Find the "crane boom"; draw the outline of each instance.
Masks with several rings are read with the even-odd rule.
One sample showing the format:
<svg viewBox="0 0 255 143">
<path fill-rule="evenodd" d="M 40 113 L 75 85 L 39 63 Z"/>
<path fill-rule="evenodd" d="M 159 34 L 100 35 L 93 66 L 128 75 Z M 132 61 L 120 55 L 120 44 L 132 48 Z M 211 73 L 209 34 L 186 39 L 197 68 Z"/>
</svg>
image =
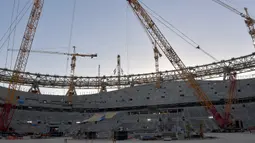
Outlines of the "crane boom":
<svg viewBox="0 0 255 143">
<path fill-rule="evenodd" d="M 229 88 L 227 101 L 225 109 L 225 113 L 224 120 L 225 118 L 225 123 L 227 126 L 230 122 L 231 124 L 231 121 L 229 117 L 230 117 L 231 108 L 233 101 L 234 95 L 235 97 L 236 89 L 236 73 L 232 73 L 234 74 L 231 74 L 229 78 L 230 82 L 230 88 Z"/>
<path fill-rule="evenodd" d="M 220 0 L 211 0 L 214 2 L 226 8 L 235 13 L 239 15 L 245 19 L 245 23 L 248 28 L 250 36 L 251 36 L 253 43 L 254 49 L 255 47 L 255 29 L 254 24 L 255 26 L 255 20 L 252 18 L 250 16 L 248 12 L 248 10 L 249 9 L 245 8 L 244 9 L 246 13 L 245 14 L 241 12 L 236 9 L 225 3 Z"/>
<path fill-rule="evenodd" d="M 15 64 L 14 69 L 15 72 L 13 73 L 11 81 L 10 81 L 5 103 L 2 109 L 0 116 L 0 130 L 3 131 L 7 131 L 11 122 L 13 114 L 14 114 L 14 109 L 16 106 L 15 91 L 19 89 L 21 85 L 17 84 L 20 79 L 20 72 L 24 72 L 28 61 L 29 53 L 30 50 L 32 46 L 33 41 L 37 27 L 41 14 L 43 6 L 44 0 L 34 0 L 33 6 L 30 15 L 24 34 L 20 48 Z"/>
<path fill-rule="evenodd" d="M 217 3 L 222 6 L 237 14 L 243 16 L 241 17 L 246 18 L 246 15 L 236 9 L 225 3 L 219 0 L 211 0 L 214 1 L 216 3 Z"/>
<path fill-rule="evenodd" d="M 195 94 L 198 98 L 201 104 L 207 109 L 211 112 L 215 120 L 216 120 L 220 127 L 224 127 L 224 121 L 220 114 L 217 111 L 215 107 L 206 95 L 202 90 L 197 82 L 194 78 L 194 77 L 192 73 L 189 69 L 187 69 L 185 65 L 174 50 L 167 40 L 153 21 L 146 11 L 140 4 L 137 0 L 127 0 L 132 9 L 139 19 L 142 24 L 146 27 L 146 29 L 151 36 L 155 41 L 158 46 L 172 64 L 175 69 L 180 69 L 177 71 L 181 72 L 179 74 L 182 76 L 183 80 L 187 80 L 187 83 L 195 90 Z"/>
<path fill-rule="evenodd" d="M 28 52 L 40 53 L 51 54 L 57 54 L 61 55 L 76 56 L 85 57 L 89 57 L 94 58 L 92 57 L 97 57 L 97 54 L 86 54 L 72 53 L 68 53 L 60 52 L 50 51 L 36 50 L 28 50 Z M 21 49 L 8 49 L 8 51 L 18 51 Z"/>
<path fill-rule="evenodd" d="M 73 46 L 73 53 L 67 53 L 61 52 L 49 51 L 33 50 L 27 50 L 27 52 L 39 53 L 48 54 L 54 54 L 63 55 L 67 55 L 72 57 L 71 64 L 71 74 L 70 72 L 71 79 L 69 84 L 69 88 L 66 94 L 68 97 L 69 104 L 73 103 L 72 102 L 72 96 L 75 95 L 76 95 L 74 81 L 75 76 L 74 78 L 74 76 L 76 64 L 76 58 L 77 56 L 82 57 L 90 57 L 92 58 L 97 57 L 97 54 L 82 54 L 76 53 L 75 48 L 77 47 Z M 8 49 L 8 51 L 19 51 L 20 53 L 21 49 Z"/>
</svg>

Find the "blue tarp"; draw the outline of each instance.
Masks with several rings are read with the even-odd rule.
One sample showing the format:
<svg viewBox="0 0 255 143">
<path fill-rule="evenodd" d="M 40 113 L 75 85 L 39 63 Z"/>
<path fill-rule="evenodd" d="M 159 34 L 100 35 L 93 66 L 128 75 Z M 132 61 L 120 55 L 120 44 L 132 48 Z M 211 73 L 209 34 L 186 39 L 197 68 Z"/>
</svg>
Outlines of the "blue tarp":
<svg viewBox="0 0 255 143">
<path fill-rule="evenodd" d="M 19 104 L 24 104 L 24 100 L 20 99 L 18 101 Z"/>
</svg>

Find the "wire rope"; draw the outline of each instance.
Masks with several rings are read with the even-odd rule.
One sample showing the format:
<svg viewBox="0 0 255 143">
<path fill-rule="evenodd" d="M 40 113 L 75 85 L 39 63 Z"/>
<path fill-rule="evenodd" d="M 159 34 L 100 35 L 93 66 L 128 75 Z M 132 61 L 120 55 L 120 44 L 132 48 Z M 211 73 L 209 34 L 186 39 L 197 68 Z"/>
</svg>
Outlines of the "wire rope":
<svg viewBox="0 0 255 143">
<path fill-rule="evenodd" d="M 17 22 L 18 25 L 19 23 L 28 11 L 29 9 L 32 5 L 32 2 L 30 6 L 29 6 L 21 17 Z M 7 39 L 4 40 L 4 41 L 0 47 L 0 53 L 2 49 L 5 44 L 10 36 L 12 35 L 8 34 Z M 5 36 L 8 32 L 10 30 L 8 30 L 1 39 L 0 41 L 2 41 Z M 14 30 L 14 28 L 13 28 L 10 33 L 12 33 Z M 15 19 L 14 22 L 12 24 L 16 21 Z M 17 15 L 16 19 L 18 17 Z M 30 1 L 31 0 L 29 0 L 29 1 Z"/>
<path fill-rule="evenodd" d="M 149 14 L 162 24 L 167 28 L 170 30 L 182 39 L 193 47 L 197 49 L 202 51 L 205 54 L 211 58 L 215 61 L 220 61 L 218 60 L 213 56 L 209 53 L 204 50 L 193 40 L 185 34 L 182 32 L 172 24 L 157 13 L 149 7 L 144 3 L 140 1 L 140 3 L 146 7 L 149 11 L 152 11 L 147 13 L 149 13 Z M 156 16 L 153 15 L 155 14 Z M 157 16 L 159 17 L 156 17 Z"/>
<path fill-rule="evenodd" d="M 17 24 L 17 20 L 16 23 L 14 27 L 13 39 L 12 48 L 10 49 L 14 49 L 15 44 L 14 40 L 15 42 L 16 33 L 16 29 L 18 22 Z M 10 70 L 12 68 L 13 60 L 13 50 L 11 53 L 11 57 Z M 18 15 L 19 8 L 20 4 L 20 1 L 18 0 L 17 7 L 16 15 Z"/>
<path fill-rule="evenodd" d="M 73 4 L 73 8 L 71 22 L 70 33 L 69 38 L 68 49 L 68 53 L 70 53 L 71 45 L 72 42 L 73 28 L 75 17 L 76 2 L 76 0 L 72 1 L 75 2 Z M 69 56 L 67 56 L 66 69 L 66 75 L 68 71 L 69 58 L 70 60 Z"/>
<path fill-rule="evenodd" d="M 129 52 L 128 37 L 128 5 L 126 5 L 126 14 L 125 12 L 126 19 L 126 23 L 125 21 L 126 27 L 125 35 L 126 41 L 125 39 L 126 44 L 125 42 L 126 49 L 126 53 L 127 63 L 127 75 L 129 75 L 129 70 L 130 66 L 129 59 Z"/>
<path fill-rule="evenodd" d="M 10 23 L 12 24 L 14 12 L 16 4 L 16 0 L 13 0 L 13 3 L 12 10 Z M 8 39 L 7 46 L 7 50 L 6 53 L 7 51 L 6 56 L 5 68 L 7 68 L 8 56 L 8 51 L 10 43 L 10 37 Z M 11 36 L 11 28 L 13 27 L 9 27 L 9 29 L 8 29 L 10 33 L 9 33 Z"/>
<path fill-rule="evenodd" d="M 12 26 L 18 18 L 22 13 L 22 10 L 23 12 L 28 4 L 29 4 L 30 0 L 28 0 L 24 7 L 23 8 L 20 12 L 19 15 L 17 15 L 15 19 L 8 28 L 7 30 L 1 38 L 0 41 L 1 42 L 9 31 L 9 28 L 12 27 Z M 22 19 L 23 17 L 27 11 L 29 9 L 26 9 L 26 12 L 22 15 Z M 31 2 L 31 4 L 30 7 L 32 4 Z"/>
</svg>

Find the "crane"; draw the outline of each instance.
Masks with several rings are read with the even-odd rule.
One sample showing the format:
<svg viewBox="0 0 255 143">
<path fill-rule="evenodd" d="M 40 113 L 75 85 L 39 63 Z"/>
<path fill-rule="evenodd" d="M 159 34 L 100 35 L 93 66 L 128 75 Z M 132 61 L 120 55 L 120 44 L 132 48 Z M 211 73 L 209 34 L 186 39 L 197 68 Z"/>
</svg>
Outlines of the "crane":
<svg viewBox="0 0 255 143">
<path fill-rule="evenodd" d="M 156 41 L 153 40 L 153 37 L 151 37 L 147 30 L 147 27 L 146 29 L 145 25 L 142 24 L 143 28 L 144 28 L 145 32 L 147 35 L 149 39 L 153 46 L 153 50 L 154 56 L 155 64 L 156 78 L 155 76 L 156 80 L 155 79 L 156 83 L 156 88 L 160 88 L 161 87 L 160 80 L 161 79 L 159 69 L 159 57 L 162 57 L 162 55 L 159 51 L 157 47 Z"/>
<path fill-rule="evenodd" d="M 226 103 L 224 115 L 225 123 L 227 126 L 232 123 L 232 120 L 230 120 L 231 107 L 233 102 L 233 99 L 236 93 L 236 72 L 235 72 L 231 74 L 230 75 L 229 77 L 230 85 L 228 93 L 227 103 Z"/>
<path fill-rule="evenodd" d="M 72 96 L 76 95 L 75 87 L 74 83 L 75 77 L 74 78 L 76 63 L 76 58 L 77 56 L 82 57 L 89 57 L 94 58 L 92 57 L 97 57 L 97 54 L 82 54 L 76 53 L 75 49 L 77 48 L 74 45 L 73 47 L 73 53 L 66 53 L 50 51 L 31 50 L 27 51 L 29 52 L 40 53 L 51 54 L 55 54 L 71 56 L 72 57 L 71 60 L 71 70 L 70 75 L 71 79 L 69 84 L 69 88 L 66 94 L 67 97 L 68 95 L 68 102 L 71 106 L 72 102 Z M 17 49 L 9 49 L 7 50 L 16 51 L 20 51 Z"/>
<path fill-rule="evenodd" d="M 101 82 L 100 77 L 100 65 L 98 65 L 98 94 L 100 91 L 100 86 L 99 86 Z"/>
<path fill-rule="evenodd" d="M 209 99 L 208 97 L 203 91 L 198 83 L 195 79 L 194 76 L 190 70 L 191 69 L 188 69 L 174 50 L 165 37 L 161 32 L 147 12 L 141 5 L 138 1 L 139 0 L 127 0 L 134 13 L 135 13 L 138 18 L 143 26 L 144 28 L 145 26 L 146 30 L 155 41 L 158 46 L 168 59 L 171 63 L 175 69 L 179 69 L 178 71 L 180 75 L 181 75 L 183 80 L 186 80 L 189 85 L 195 90 L 195 94 L 202 105 L 212 114 L 214 118 L 217 122 L 219 126 L 223 128 L 225 123 L 224 124 L 224 120 L 222 117 L 217 111 L 215 107 Z"/>
<path fill-rule="evenodd" d="M 120 80 L 120 78 L 123 73 L 123 69 L 121 68 L 121 64 L 120 55 L 117 55 L 117 66 L 114 70 L 114 73 L 115 75 L 117 70 L 118 82 L 118 91 L 120 88 L 120 83 L 121 85 Z"/>
<path fill-rule="evenodd" d="M 10 123 L 11 123 L 12 119 L 16 106 L 16 104 L 15 91 L 20 89 L 20 84 L 18 84 L 18 80 L 19 81 L 21 76 L 20 73 L 25 71 L 29 56 L 30 51 L 36 31 L 41 14 L 44 2 L 44 0 L 34 0 L 33 5 L 27 25 L 24 34 L 21 44 L 19 52 L 17 56 L 14 68 L 15 73 L 14 71 L 12 77 L 10 81 L 8 90 L 5 102 L 2 108 L 0 115 L 0 131 L 8 131 Z"/>
<path fill-rule="evenodd" d="M 220 0 L 211 0 L 218 4 L 226 8 L 235 13 L 239 15 L 245 19 L 245 23 L 248 28 L 249 33 L 252 39 L 254 48 L 255 48 L 255 27 L 254 29 L 255 20 L 252 18 L 250 16 L 248 12 L 248 9 L 246 7 L 244 8 L 245 12 L 245 14 L 241 12 L 236 9 L 225 3 Z"/>
<path fill-rule="evenodd" d="M 154 47 L 153 49 L 155 62 L 156 77 L 156 88 L 160 88 L 160 79 L 159 64 L 159 57 L 163 57 L 162 56 L 158 49 L 157 48 L 156 42 L 153 43 Z"/>
</svg>

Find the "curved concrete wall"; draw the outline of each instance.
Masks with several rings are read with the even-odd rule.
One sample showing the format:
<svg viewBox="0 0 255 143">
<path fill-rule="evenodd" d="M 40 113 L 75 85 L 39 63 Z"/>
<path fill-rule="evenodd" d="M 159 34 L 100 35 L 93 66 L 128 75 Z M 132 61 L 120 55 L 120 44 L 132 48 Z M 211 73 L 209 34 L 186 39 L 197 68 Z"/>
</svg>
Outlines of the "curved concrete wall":
<svg viewBox="0 0 255 143">
<path fill-rule="evenodd" d="M 20 110 L 16 110 L 13 119 L 11 126 L 15 129 L 20 132 L 29 132 L 27 131 L 36 132 L 47 132 L 50 126 L 54 126 L 59 127 L 59 130 L 65 132 L 71 132 L 76 131 L 80 128 L 84 130 L 96 131 L 101 132 L 106 132 L 118 127 L 122 126 L 127 128 L 130 130 L 140 130 L 148 126 L 148 129 L 155 129 L 159 127 L 158 121 L 160 117 L 164 121 L 165 119 L 170 118 L 173 125 L 177 124 L 177 120 L 180 126 L 184 128 L 184 123 L 182 119 L 185 117 L 185 121 L 189 122 L 194 128 L 199 129 L 199 125 L 202 120 L 205 124 L 207 129 L 216 129 L 218 128 L 215 120 L 207 118 L 211 115 L 201 106 L 199 107 L 192 107 L 178 108 L 183 110 L 182 111 L 175 113 L 160 114 L 155 111 L 142 110 L 126 111 L 122 111 L 112 118 L 96 122 L 98 123 L 92 122 L 80 125 L 75 123 L 78 121 L 83 121 L 91 117 L 94 113 L 65 112 L 54 112 L 38 111 Z M 248 127 L 255 126 L 255 113 L 254 111 L 255 107 L 255 103 L 248 103 L 244 104 L 237 104 L 233 105 L 232 114 L 233 118 L 236 119 L 242 120 L 245 128 Z M 217 105 L 216 108 L 222 115 L 223 111 L 223 105 Z M 33 126 L 32 124 L 27 124 L 27 121 L 31 121 L 37 126 Z M 139 114 L 129 114 L 129 112 L 135 112 Z M 42 123 L 37 124 L 39 120 Z M 175 110 L 170 108 L 167 110 Z M 152 119 L 148 122 L 148 118 Z"/>
<path fill-rule="evenodd" d="M 160 89 L 156 89 L 154 84 L 145 85 L 132 87 L 110 92 L 90 95 L 82 95 L 73 97 L 73 106 L 79 108 L 103 108 L 126 107 L 150 105 L 170 104 L 179 103 L 192 102 L 196 102 L 197 100 L 192 89 L 183 81 L 175 81 L 171 82 L 163 82 Z M 65 106 L 64 101 L 68 99 L 64 96 L 48 95 L 38 95 L 31 93 L 18 91 L 15 96 L 20 96 L 20 98 L 24 100 L 24 105 L 33 106 L 38 106 L 60 108 L 71 108 L 66 106 Z M 227 97 L 227 94 L 229 86 L 229 81 L 198 81 L 200 84 L 203 90 L 211 100 L 219 100 Z M 246 79 L 237 81 L 237 98 L 244 97 L 250 97 L 254 96 L 255 90 L 254 86 L 255 84 L 255 79 Z M 5 99 L 5 97 L 7 94 L 7 89 L 2 87 L 0 89 L 0 99 Z M 1 103 L 4 100 L 0 100 Z"/>
</svg>

